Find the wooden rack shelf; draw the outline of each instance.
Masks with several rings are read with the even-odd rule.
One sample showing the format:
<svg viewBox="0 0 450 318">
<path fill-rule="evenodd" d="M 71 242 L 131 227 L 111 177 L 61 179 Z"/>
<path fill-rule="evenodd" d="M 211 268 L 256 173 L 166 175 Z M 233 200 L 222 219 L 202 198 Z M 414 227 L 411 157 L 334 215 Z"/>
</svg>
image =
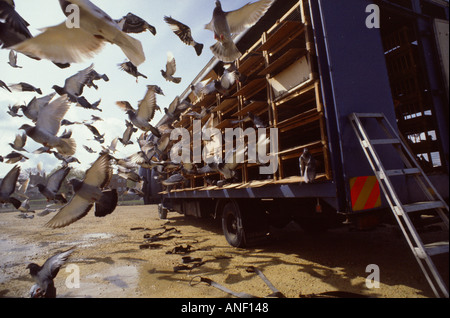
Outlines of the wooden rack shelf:
<svg viewBox="0 0 450 318">
<path fill-rule="evenodd" d="M 247 76 L 251 76 L 253 74 L 258 70 L 265 66 L 265 60 L 262 54 L 261 53 L 257 54 L 253 54 L 255 53 L 249 55 L 246 59 L 241 62 L 238 68 L 239 72 Z"/>
<path fill-rule="evenodd" d="M 234 97 L 233 98 L 229 98 L 224 100 L 217 106 L 213 109 L 213 112 L 227 112 L 231 109 L 234 109 L 238 104 L 238 99 Z"/>
<path fill-rule="evenodd" d="M 284 54 L 259 73 L 257 74 L 260 75 L 265 75 L 269 74 L 272 76 L 276 75 L 278 73 L 290 65 L 296 60 L 300 58 L 306 54 L 308 50 L 304 49 L 295 48 L 291 49 L 290 49 Z"/>
<path fill-rule="evenodd" d="M 303 113 L 299 114 L 293 117 L 278 123 L 277 128 L 279 128 L 282 133 L 298 127 L 301 126 L 317 121 L 321 118 L 322 114 L 318 112 L 317 113 L 317 109 L 313 109 Z"/>
<path fill-rule="evenodd" d="M 266 110 L 267 110 L 267 102 L 263 101 L 253 101 L 248 105 L 243 108 L 239 111 L 233 114 L 232 117 L 246 116 L 248 112 L 251 112 L 255 114 L 255 115 L 259 115 L 262 112 Z"/>
<path fill-rule="evenodd" d="M 298 36 L 303 33 L 305 29 L 303 23 L 296 21 L 285 21 L 267 40 L 266 42 L 261 45 L 258 51 L 262 52 L 265 51 L 269 51 L 274 54 L 286 46 L 290 42 Z"/>
<path fill-rule="evenodd" d="M 305 148 L 309 148 L 308 149 L 312 154 L 322 152 L 323 150 L 322 145 L 322 141 L 316 141 L 311 143 L 299 146 L 284 150 L 279 152 L 280 159 L 283 160 L 288 160 L 294 158 L 299 158 Z"/>
<path fill-rule="evenodd" d="M 266 78 L 258 78 L 253 80 L 233 95 L 234 96 L 243 96 L 249 99 L 267 87 L 266 84 L 267 83 Z"/>
</svg>

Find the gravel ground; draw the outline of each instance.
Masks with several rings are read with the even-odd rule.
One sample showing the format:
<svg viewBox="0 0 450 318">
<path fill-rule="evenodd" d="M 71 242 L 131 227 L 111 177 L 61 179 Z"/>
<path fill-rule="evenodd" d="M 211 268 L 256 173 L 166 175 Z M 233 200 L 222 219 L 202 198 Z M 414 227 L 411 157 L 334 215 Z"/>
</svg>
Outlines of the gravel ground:
<svg viewBox="0 0 450 318">
<path fill-rule="evenodd" d="M 384 225 L 370 231 L 351 231 L 345 228 L 312 235 L 301 230 L 292 224 L 282 230 L 277 230 L 265 241 L 246 249 L 239 249 L 229 246 L 222 234 L 220 226 L 210 220 L 187 218 L 176 213 L 169 213 L 167 220 L 159 220 L 156 206 L 138 206 L 134 207 L 118 207 L 112 215 L 102 219 L 93 217 L 93 213 L 64 229 L 53 230 L 43 227 L 52 215 L 26 220 L 17 218 L 18 213 L 0 213 L 0 297 L 27 298 L 33 282 L 25 266 L 30 262 L 41 264 L 50 256 L 59 251 L 75 246 L 76 250 L 54 281 L 60 298 L 225 298 L 233 296 L 204 283 L 191 284 L 201 277 L 208 278 L 236 292 L 243 292 L 264 298 L 272 292 L 256 273 L 248 272 L 249 265 L 258 268 L 279 291 L 289 298 L 334 291 L 338 291 L 379 298 L 428 298 L 434 296 L 400 233 L 392 226 Z M 380 288 L 367 288 L 366 279 L 370 273 L 365 270 L 369 264 L 376 264 L 380 271 Z M 69 288 L 75 274 L 72 265 L 79 269 L 79 288 Z M 183 264 L 183 256 L 199 260 L 193 263 Z M 448 283 L 448 256 L 442 261 L 447 269 L 446 278 Z"/>
</svg>

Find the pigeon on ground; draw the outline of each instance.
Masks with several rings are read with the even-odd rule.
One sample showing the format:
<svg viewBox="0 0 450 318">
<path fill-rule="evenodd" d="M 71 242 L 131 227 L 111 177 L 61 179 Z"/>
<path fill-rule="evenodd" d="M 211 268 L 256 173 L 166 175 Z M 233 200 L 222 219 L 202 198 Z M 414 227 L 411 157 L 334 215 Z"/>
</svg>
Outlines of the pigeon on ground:
<svg viewBox="0 0 450 318">
<path fill-rule="evenodd" d="M 23 82 L 19 82 L 21 83 L 10 85 L 9 87 L 14 90 L 16 91 L 27 92 L 35 92 L 41 95 L 42 95 L 42 92 L 40 88 L 37 88 L 30 84 Z"/>
<path fill-rule="evenodd" d="M 9 59 L 8 63 L 11 67 L 16 68 L 22 68 L 22 66 L 17 65 L 17 53 L 13 50 L 11 50 L 9 54 Z"/>
<path fill-rule="evenodd" d="M 30 209 L 32 208 L 31 207 L 29 203 L 29 199 L 27 199 L 23 201 L 21 205 L 18 209 L 20 212 L 25 214 L 30 213 L 35 213 L 35 211 Z"/>
<path fill-rule="evenodd" d="M 80 14 L 80 22 L 79 27 L 68 28 L 65 21 L 58 25 L 46 28 L 42 33 L 10 48 L 33 57 L 48 59 L 57 63 L 79 63 L 99 52 L 107 42 L 118 45 L 127 57 L 133 64 L 138 66 L 145 61 L 145 56 L 141 42 L 133 38 L 121 30 L 119 25 L 105 12 L 88 0 L 59 0 L 61 7 L 65 15 L 69 17 L 71 10 L 66 10 L 68 5 L 72 4 L 78 6 Z"/>
<path fill-rule="evenodd" d="M 60 190 L 62 184 L 65 179 L 70 172 L 71 168 L 69 167 L 64 167 L 59 169 L 50 175 L 47 180 L 46 185 L 42 184 L 37 184 L 36 186 L 41 194 L 46 198 L 48 202 L 54 201 L 55 202 L 60 202 L 64 204 L 68 202 L 64 194 L 57 194 Z"/>
<path fill-rule="evenodd" d="M 316 161 L 307 148 L 305 148 L 303 154 L 299 157 L 300 174 L 304 179 L 304 183 L 309 183 L 313 182 L 316 176 Z"/>
<path fill-rule="evenodd" d="M 211 46 L 211 50 L 216 57 L 220 60 L 227 63 L 233 62 L 241 56 L 242 54 L 233 42 L 233 36 L 256 24 L 259 20 L 268 10 L 275 0 L 260 0 L 253 3 L 250 3 L 236 10 L 228 12 L 224 12 L 222 9 L 221 2 L 216 0 L 216 6 L 213 12 L 212 20 L 204 28 L 214 32 L 214 38 L 218 41 L 215 45 Z"/>
<path fill-rule="evenodd" d="M 69 250 L 59 253 L 47 259 L 44 264 L 40 266 L 34 263 L 30 263 L 27 267 L 29 270 L 29 272 L 36 284 L 31 288 L 30 294 L 32 298 L 56 298 L 56 289 L 54 284 L 54 280 L 56 277 L 61 267 L 65 264 L 69 257 L 73 252 L 75 248 L 70 248 Z"/>
<path fill-rule="evenodd" d="M 145 78 L 145 79 L 149 78 L 147 76 L 139 72 L 137 68 L 134 64 L 129 61 L 127 62 L 125 62 L 118 65 L 120 70 L 124 71 L 129 74 L 135 77 L 136 78 L 136 82 L 138 82 L 138 78 L 141 77 Z"/>
<path fill-rule="evenodd" d="M 118 24 L 122 31 L 126 33 L 140 33 L 144 32 L 148 30 L 155 36 L 157 32 L 155 27 L 146 22 L 146 21 L 130 12 L 125 16 L 124 16 L 119 20 L 115 20 Z"/>
<path fill-rule="evenodd" d="M 126 127 L 127 127 L 124 133 L 122 138 L 119 138 L 119 141 L 125 146 L 133 144 L 134 143 L 130 140 L 132 136 L 132 134 L 138 131 L 138 129 L 134 127 L 134 126 L 131 122 L 127 121 L 126 122 Z"/>
<path fill-rule="evenodd" d="M 155 90 L 153 86 L 147 86 L 147 91 L 144 99 L 139 102 L 138 109 L 136 110 L 127 102 L 117 102 L 116 104 L 124 110 L 125 110 L 128 116 L 130 121 L 138 128 L 145 132 L 151 131 L 154 135 L 160 137 L 160 132 L 154 127 L 149 123 L 153 118 L 158 107 L 156 103 L 156 95 Z"/>
<path fill-rule="evenodd" d="M 66 95 L 60 97 L 44 107 L 40 110 L 36 124 L 34 127 L 27 124 L 20 127 L 21 131 L 23 129 L 30 138 L 46 147 L 55 148 L 61 154 L 67 156 L 71 156 L 75 154 L 76 148 L 76 141 L 72 138 L 61 138 L 56 136 L 60 128 L 61 122 L 63 118 L 71 106 Z"/>
<path fill-rule="evenodd" d="M 0 48 L 5 47 L 9 47 L 33 37 L 28 29 L 29 24 L 15 11 L 15 5 L 13 0 L 0 0 Z"/>
<path fill-rule="evenodd" d="M 0 79 L 0 87 L 4 89 L 9 91 L 10 93 L 11 91 L 7 85 L 2 81 Z"/>
<path fill-rule="evenodd" d="M 91 166 L 86 172 L 83 181 L 75 179 L 70 180 L 75 194 L 74 195 L 68 204 L 61 208 L 59 212 L 46 225 L 47 227 L 54 228 L 61 228 L 69 225 L 86 216 L 96 202 L 98 202 L 103 197 L 103 189 L 107 187 L 112 177 L 111 158 L 109 154 L 102 154 Z"/>
<path fill-rule="evenodd" d="M 26 145 L 27 137 L 27 136 L 24 132 L 22 135 L 18 134 L 17 133 L 14 142 L 15 143 L 9 143 L 9 144 L 14 150 L 18 151 L 29 152 L 25 150 L 24 147 Z"/>
<path fill-rule="evenodd" d="M 203 53 L 202 52 L 204 45 L 195 41 L 192 36 L 191 30 L 190 27 L 170 17 L 165 16 L 164 19 L 165 22 L 168 23 L 173 32 L 179 37 L 181 41 L 187 45 L 192 46 L 193 46 L 195 50 L 197 55 L 199 56 Z"/>
<path fill-rule="evenodd" d="M 37 98 L 35 96 L 26 106 L 24 105 L 20 106 L 20 108 L 25 116 L 35 122 L 37 121 L 38 115 L 41 109 L 48 104 L 49 104 L 56 94 L 57 93 L 53 93 L 48 95 L 41 98 Z"/>
<path fill-rule="evenodd" d="M 16 166 L 12 168 L 0 183 L 0 203 L 9 203 L 13 205 L 17 210 L 21 206 L 21 202 L 17 199 L 11 196 L 15 192 L 16 184 L 20 174 L 20 168 L 17 164 Z"/>
<path fill-rule="evenodd" d="M 172 76 L 176 73 L 176 62 L 174 57 L 172 53 L 168 51 L 167 56 L 166 70 L 161 70 L 162 77 L 163 76 L 166 80 L 167 81 L 172 82 L 178 84 L 180 83 L 182 79 L 180 77 L 176 77 Z"/>
</svg>

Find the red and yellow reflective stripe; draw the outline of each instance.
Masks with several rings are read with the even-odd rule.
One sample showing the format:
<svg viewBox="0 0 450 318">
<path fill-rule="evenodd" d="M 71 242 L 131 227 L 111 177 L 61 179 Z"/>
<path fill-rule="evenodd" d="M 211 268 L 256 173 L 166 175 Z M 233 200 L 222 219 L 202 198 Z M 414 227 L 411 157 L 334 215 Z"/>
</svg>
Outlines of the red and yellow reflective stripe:
<svg viewBox="0 0 450 318">
<path fill-rule="evenodd" d="M 382 206 L 381 205 L 380 187 L 378 181 L 375 176 L 365 176 L 361 177 L 350 178 L 350 182 L 352 209 L 354 211 L 358 211 L 370 209 Z"/>
</svg>

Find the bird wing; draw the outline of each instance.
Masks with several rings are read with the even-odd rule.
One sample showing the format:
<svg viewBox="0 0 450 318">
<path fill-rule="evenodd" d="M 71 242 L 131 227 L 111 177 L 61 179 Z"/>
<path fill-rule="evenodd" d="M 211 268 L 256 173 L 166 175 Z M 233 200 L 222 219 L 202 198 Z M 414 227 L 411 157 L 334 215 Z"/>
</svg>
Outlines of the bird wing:
<svg viewBox="0 0 450 318">
<path fill-rule="evenodd" d="M 89 67 L 66 79 L 64 87 L 67 93 L 72 95 L 79 96 L 82 94 L 84 85 L 86 84 L 89 78 L 89 74 L 93 71 L 94 67 L 94 64 L 91 64 Z"/>
<path fill-rule="evenodd" d="M 117 101 L 116 104 L 118 106 L 124 110 L 126 111 L 131 110 L 134 112 L 136 111 L 131 105 L 128 101 Z"/>
<path fill-rule="evenodd" d="M 226 12 L 226 16 L 229 27 L 232 34 L 236 34 L 241 32 L 257 23 L 261 17 L 265 14 L 272 4 L 273 4 L 274 0 L 260 0 L 253 3 L 249 3 L 238 9 L 230 12 Z"/>
<path fill-rule="evenodd" d="M 83 183 L 100 188 L 100 189 L 106 187 L 109 183 L 112 177 L 112 170 L 110 162 L 111 158 L 109 154 L 102 154 L 86 172 L 85 177 Z"/>
<path fill-rule="evenodd" d="M 193 40 L 190 27 L 170 17 L 165 16 L 164 18 L 165 22 L 169 24 L 169 26 L 175 34 L 179 37 L 182 42 L 188 45 L 190 45 Z"/>
<path fill-rule="evenodd" d="M 67 176 L 72 168 L 66 167 L 58 170 L 49 176 L 49 178 L 47 182 L 47 188 L 54 193 L 57 193 L 59 190 L 63 181 Z"/>
<path fill-rule="evenodd" d="M 33 37 L 28 29 L 29 24 L 16 12 L 14 6 L 9 4 L 4 1 L 0 1 L 0 19 L 5 20 L 9 27 L 13 28 L 17 32 L 22 34 L 29 38 Z"/>
<path fill-rule="evenodd" d="M 174 57 L 172 53 L 170 52 L 168 52 L 167 57 L 168 55 L 166 66 L 166 71 L 167 75 L 171 76 L 175 74 L 176 72 L 176 62 Z"/>
<path fill-rule="evenodd" d="M 51 134 L 55 136 L 58 132 L 60 128 L 61 122 L 70 107 L 70 103 L 68 99 L 67 100 L 67 95 L 63 95 L 49 104 L 42 108 L 39 113 L 36 125 L 39 129 L 44 130 Z"/>
<path fill-rule="evenodd" d="M 72 248 L 68 250 L 57 254 L 47 259 L 43 266 L 42 267 L 40 274 L 43 275 L 47 276 L 48 278 L 53 280 L 57 275 L 59 271 L 60 268 L 64 265 L 68 258 L 73 252 L 75 248 Z"/>
<path fill-rule="evenodd" d="M 178 96 L 177 95 L 173 102 L 169 105 L 168 111 L 170 114 L 174 114 L 177 109 L 177 108 L 180 103 L 180 97 Z"/>
<path fill-rule="evenodd" d="M 85 199 L 78 195 L 72 197 L 69 203 L 60 209 L 59 212 L 44 226 L 51 228 L 60 228 L 65 227 L 77 221 L 87 215 L 87 213 L 92 209 L 93 203 Z"/>
<path fill-rule="evenodd" d="M 157 105 L 156 102 L 156 95 L 155 91 L 153 87 L 148 87 L 148 89 L 145 96 L 143 100 L 139 102 L 137 116 L 147 121 L 151 121 L 154 117 L 156 110 Z"/>
<path fill-rule="evenodd" d="M 16 166 L 12 168 L 4 178 L 0 186 L 0 196 L 2 196 L 9 197 L 15 190 L 17 180 L 20 174 L 20 167 L 16 165 Z"/>
<path fill-rule="evenodd" d="M 23 135 L 18 134 L 16 135 L 14 143 L 14 146 L 19 149 L 24 147 L 26 143 L 27 139 L 27 137 L 26 133 L 22 134 Z"/>
<path fill-rule="evenodd" d="M 44 58 L 56 63 L 77 63 L 81 62 L 87 58 L 91 58 L 102 49 L 105 43 L 103 39 L 95 36 L 81 28 L 68 28 L 65 22 L 55 26 L 47 28 L 40 34 L 33 38 L 28 39 L 10 48 L 27 55 L 40 58 Z"/>
</svg>

